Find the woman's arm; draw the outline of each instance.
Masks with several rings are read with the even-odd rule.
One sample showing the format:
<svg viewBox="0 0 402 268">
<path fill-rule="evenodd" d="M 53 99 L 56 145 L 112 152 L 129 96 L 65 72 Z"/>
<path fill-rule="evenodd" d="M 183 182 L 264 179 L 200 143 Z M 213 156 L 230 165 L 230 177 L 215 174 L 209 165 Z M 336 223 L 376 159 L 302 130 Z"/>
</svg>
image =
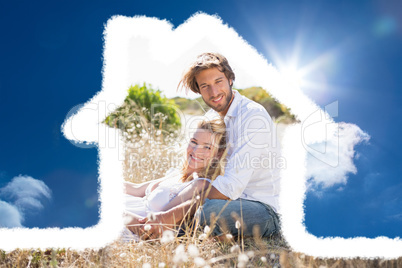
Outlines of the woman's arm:
<svg viewBox="0 0 402 268">
<path fill-rule="evenodd" d="M 151 218 L 146 218 L 138 219 L 138 223 L 142 225 L 140 232 L 143 236 L 144 239 L 152 239 L 157 238 L 162 236 L 164 230 L 172 229 L 176 227 L 182 223 L 185 218 L 190 218 L 196 211 L 201 201 L 193 198 L 192 200 L 188 200 L 166 211 L 158 212 L 154 214 Z M 145 224 L 149 225 L 149 229 L 145 231 Z"/>
<path fill-rule="evenodd" d="M 187 216 L 192 216 L 195 212 L 199 205 L 203 202 L 205 194 L 211 184 L 206 180 L 196 180 L 189 184 L 175 197 L 163 208 L 161 212 L 155 213 L 154 212 L 153 219 L 144 218 L 139 220 L 140 223 L 160 224 L 165 226 L 169 226 L 171 227 L 179 223 Z"/>
<path fill-rule="evenodd" d="M 163 207 L 162 211 L 167 211 L 183 203 L 184 202 L 195 199 L 199 196 L 199 199 L 204 196 L 206 192 L 210 185 L 209 181 L 200 179 L 201 180 L 195 180 L 190 183 L 173 198 L 167 205 Z"/>
<path fill-rule="evenodd" d="M 147 188 L 150 183 L 155 182 L 153 181 L 148 181 L 140 184 L 136 184 L 131 182 L 125 181 L 124 184 L 124 192 L 127 194 L 132 195 L 138 197 L 143 197 L 145 196 L 145 192 Z M 158 181 L 156 185 L 160 183 Z"/>
<path fill-rule="evenodd" d="M 187 217 L 192 217 L 200 205 L 204 202 L 205 198 L 216 199 L 223 199 L 228 200 L 229 198 L 223 195 L 217 190 L 206 180 L 201 179 L 192 182 L 165 206 L 162 211 L 154 214 L 152 219 L 145 218 L 137 220 L 141 224 L 149 224 L 153 227 L 148 233 L 149 237 L 152 238 L 160 236 L 166 227 L 171 228 L 179 224 Z"/>
</svg>

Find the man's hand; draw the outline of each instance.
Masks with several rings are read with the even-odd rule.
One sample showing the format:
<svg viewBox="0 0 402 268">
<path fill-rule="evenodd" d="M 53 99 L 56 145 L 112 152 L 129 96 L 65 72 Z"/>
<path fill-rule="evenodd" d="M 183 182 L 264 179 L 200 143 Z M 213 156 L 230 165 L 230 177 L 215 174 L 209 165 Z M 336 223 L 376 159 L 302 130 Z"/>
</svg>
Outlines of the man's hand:
<svg viewBox="0 0 402 268">
<path fill-rule="evenodd" d="M 209 190 L 207 198 L 210 199 L 216 199 L 229 200 L 229 198 L 221 193 L 220 191 L 215 188 L 216 187 L 211 186 L 211 189 Z"/>
</svg>

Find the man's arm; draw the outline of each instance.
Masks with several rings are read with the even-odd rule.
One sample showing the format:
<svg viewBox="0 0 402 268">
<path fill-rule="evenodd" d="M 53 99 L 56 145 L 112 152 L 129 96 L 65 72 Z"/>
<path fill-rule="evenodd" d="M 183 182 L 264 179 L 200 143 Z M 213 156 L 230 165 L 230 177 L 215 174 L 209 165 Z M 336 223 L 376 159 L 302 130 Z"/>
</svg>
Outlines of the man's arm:
<svg viewBox="0 0 402 268">
<path fill-rule="evenodd" d="M 267 112 L 259 109 L 250 109 L 238 115 L 240 116 L 230 125 L 228 131 L 232 132 L 230 142 L 232 150 L 225 167 L 225 174 L 217 177 L 212 184 L 219 192 L 233 200 L 238 199 L 244 191 L 252 178 L 254 177 L 256 172 L 262 168 L 270 158 L 270 156 L 275 157 L 274 143 L 273 133 L 274 135 L 274 125 Z"/>
<path fill-rule="evenodd" d="M 230 199 L 221 193 L 206 180 L 198 180 L 189 187 L 186 192 L 182 191 L 173 199 L 169 203 L 169 204 L 163 209 L 167 211 L 160 213 L 166 215 L 166 222 L 174 223 L 176 224 L 181 222 L 185 216 L 193 216 L 199 206 L 203 204 L 206 198 L 211 199 L 219 199 L 228 200 Z M 179 200 L 180 200 L 179 204 L 172 206 Z M 190 194 L 192 198 L 188 198 L 185 201 L 185 197 L 190 197 Z"/>
<path fill-rule="evenodd" d="M 173 198 L 163 209 L 163 211 L 166 211 L 177 206 L 182 203 L 189 200 L 194 199 L 199 199 L 203 201 L 205 198 L 212 199 L 223 199 L 228 200 L 226 199 L 230 199 L 224 195 L 211 185 L 207 180 L 201 179 L 194 181 L 181 191 L 180 191 L 178 195 Z"/>
<path fill-rule="evenodd" d="M 207 196 L 208 199 L 216 199 L 229 200 L 231 199 L 223 194 L 213 186 L 211 185 L 210 191 L 209 192 Z"/>
</svg>

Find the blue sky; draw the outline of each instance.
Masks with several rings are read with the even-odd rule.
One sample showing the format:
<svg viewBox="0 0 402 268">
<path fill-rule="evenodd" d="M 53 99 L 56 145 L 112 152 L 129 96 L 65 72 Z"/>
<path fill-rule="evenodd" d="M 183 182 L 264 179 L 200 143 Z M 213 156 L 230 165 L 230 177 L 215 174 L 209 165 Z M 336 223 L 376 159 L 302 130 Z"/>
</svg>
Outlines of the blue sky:
<svg viewBox="0 0 402 268">
<path fill-rule="evenodd" d="M 402 112 L 399 104 L 402 100 L 402 94 L 398 89 L 402 84 L 400 73 L 402 69 L 402 5 L 396 1 L 287 1 L 155 1 L 122 1 L 114 2 L 96 1 L 24 2 L 0 4 L 0 25 L 2 34 L 0 76 L 0 106 L 2 130 L 0 134 L 0 189 L 0 199 L 9 204 L 23 204 L 24 227 L 89 227 L 98 222 L 97 184 L 97 150 L 93 148 L 83 149 L 72 145 L 60 132 L 60 127 L 70 109 L 87 101 L 101 89 L 102 77 L 102 56 L 104 23 L 114 15 L 144 15 L 168 20 L 176 27 L 198 11 L 218 15 L 271 63 L 277 66 L 289 66 L 297 60 L 298 69 L 317 63 L 303 78 L 306 82 L 302 88 L 309 97 L 322 107 L 338 100 L 338 116 L 335 121 L 356 124 L 371 137 L 369 141 L 356 146 L 355 165 L 358 173 L 348 175 L 347 184 L 308 191 L 305 203 L 305 221 L 308 231 L 317 236 L 368 237 L 385 236 L 392 237 L 401 236 L 400 228 L 402 221 L 402 182 L 398 179 L 401 173 L 402 145 L 398 133 Z M 10 189 L 24 188 L 31 199 L 24 203 L 23 196 L 15 196 Z M 36 180 L 43 181 L 45 187 Z"/>
</svg>

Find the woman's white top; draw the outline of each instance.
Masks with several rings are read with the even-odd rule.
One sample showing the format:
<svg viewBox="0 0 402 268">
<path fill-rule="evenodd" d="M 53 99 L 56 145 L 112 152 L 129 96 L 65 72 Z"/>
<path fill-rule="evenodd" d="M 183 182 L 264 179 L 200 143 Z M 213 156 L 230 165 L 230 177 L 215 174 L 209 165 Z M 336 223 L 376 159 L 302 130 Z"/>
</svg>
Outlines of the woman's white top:
<svg viewBox="0 0 402 268">
<path fill-rule="evenodd" d="M 125 210 L 140 216 L 145 217 L 150 213 L 159 212 L 176 196 L 185 188 L 189 185 L 194 181 L 199 180 L 206 180 L 212 182 L 208 179 L 202 178 L 197 178 L 191 181 L 185 182 L 184 183 L 179 181 L 183 174 L 179 170 L 175 169 L 167 172 L 166 176 L 160 179 L 151 182 L 146 189 L 144 197 L 137 197 L 127 194 L 125 196 Z M 155 188 L 155 185 L 158 183 L 160 184 Z"/>
</svg>

